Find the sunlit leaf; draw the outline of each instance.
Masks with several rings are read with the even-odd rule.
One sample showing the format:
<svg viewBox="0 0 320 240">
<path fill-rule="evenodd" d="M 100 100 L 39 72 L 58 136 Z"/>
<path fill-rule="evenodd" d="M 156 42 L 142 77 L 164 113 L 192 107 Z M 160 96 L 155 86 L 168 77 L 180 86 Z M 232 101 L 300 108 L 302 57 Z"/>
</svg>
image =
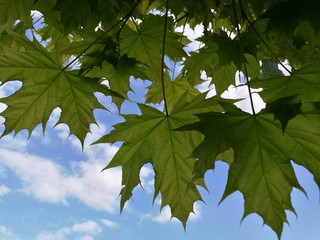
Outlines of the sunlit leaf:
<svg viewBox="0 0 320 240">
<path fill-rule="evenodd" d="M 320 88 L 318 79 L 320 75 L 320 65 L 317 61 L 316 63 L 306 65 L 299 69 L 291 72 L 293 73 L 288 76 L 283 76 L 275 77 L 259 80 L 252 81 L 250 86 L 256 88 L 262 88 L 265 90 L 261 92 L 261 95 L 266 102 L 271 102 L 283 97 L 287 97 L 298 96 L 296 97 L 303 101 L 314 102 L 320 102 Z"/>
<path fill-rule="evenodd" d="M 172 131 L 182 125 L 194 122 L 197 118 L 192 114 L 221 108 L 220 104 L 214 100 L 206 100 L 203 95 L 199 95 L 190 102 L 187 97 L 183 97 L 177 103 L 178 109 L 172 111 L 172 115 L 166 116 L 161 112 L 151 107 L 140 105 L 141 115 L 125 115 L 125 122 L 115 125 L 115 129 L 109 134 L 101 138 L 97 143 L 107 142 L 112 143 L 118 141 L 123 141 L 123 144 L 110 163 L 106 168 L 121 166 L 123 167 L 123 187 L 121 193 L 121 206 L 123 209 L 124 204 L 131 196 L 133 188 L 140 183 L 139 174 L 141 167 L 147 163 L 151 163 L 156 174 L 155 179 L 155 190 L 154 199 L 160 192 L 162 197 L 162 207 L 168 204 L 171 208 L 172 216 L 177 218 L 185 224 L 189 215 L 193 210 L 194 202 L 201 199 L 199 192 L 193 182 L 193 167 L 195 159 L 190 157 L 193 148 L 202 141 L 201 134 L 194 131 L 190 132 Z"/>
<path fill-rule="evenodd" d="M 262 113 L 254 116 L 229 107 L 229 110 L 225 113 L 209 113 L 199 114 L 200 122 L 192 126 L 189 126 L 190 129 L 196 129 L 200 131 L 205 135 L 205 139 L 196 149 L 194 153 L 199 159 L 199 161 L 211 162 L 221 153 L 230 148 L 234 150 L 234 158 L 230 166 L 228 181 L 222 200 L 237 190 L 243 193 L 245 201 L 245 208 L 244 217 L 252 213 L 258 213 L 263 219 L 265 224 L 269 225 L 277 234 L 280 239 L 283 227 L 283 223 L 287 221 L 285 210 L 294 211 L 291 202 L 290 197 L 293 187 L 303 191 L 296 178 L 292 167 L 291 160 L 306 167 L 311 172 L 319 179 L 319 150 L 320 138 L 318 134 L 313 122 L 303 115 L 290 121 L 284 134 L 281 126 L 279 122 L 273 120 L 273 115 L 268 113 Z M 204 153 L 211 149 L 209 158 Z M 306 156 L 311 156 L 307 159 L 306 160 Z"/>
<path fill-rule="evenodd" d="M 51 54 L 36 41 L 31 41 L 12 32 L 8 33 L 15 38 L 16 44 L 22 46 L 18 51 L 6 45 L 0 45 L 0 61 L 1 79 L 2 83 L 14 80 L 18 80 L 22 82 L 22 87 L 15 93 L 0 100 L 8 106 L 1 114 L 6 120 L 4 135 L 14 131 L 16 133 L 23 129 L 27 129 L 31 133 L 34 128 L 39 124 L 45 126 L 52 112 L 55 108 L 59 107 L 62 111 L 59 123 L 65 123 L 70 127 L 70 132 L 78 137 L 83 142 L 85 137 L 90 130 L 89 125 L 95 122 L 93 114 L 93 110 L 99 108 L 104 108 L 97 100 L 93 94 L 98 91 L 107 94 L 113 94 L 106 87 L 102 85 L 95 79 L 86 78 L 80 75 L 76 69 L 71 71 L 64 69 L 58 55 Z"/>
<path fill-rule="evenodd" d="M 30 17 L 33 1 L 34 0 L 0 0 L 0 24 L 6 24 L 4 23 L 10 24 L 14 24 L 15 20 L 19 20 L 29 22 L 31 22 L 31 17 Z"/>
<path fill-rule="evenodd" d="M 125 27 L 120 36 L 121 52 L 126 54 L 130 57 L 134 58 L 148 66 L 148 70 L 146 73 L 149 79 L 153 81 L 161 81 L 161 57 L 163 46 L 163 37 L 164 21 L 164 17 L 157 16 L 153 15 L 148 15 L 140 25 L 135 29 Z M 168 30 L 166 38 L 166 43 L 165 54 L 173 58 L 178 57 L 182 57 L 186 55 L 182 48 L 183 46 L 179 41 L 179 36 Z"/>
<path fill-rule="evenodd" d="M 183 75 L 179 75 L 175 80 L 171 80 L 167 72 L 165 73 L 164 84 L 166 96 L 166 102 L 168 111 L 170 112 L 177 101 L 181 96 L 187 93 L 191 96 L 195 96 L 199 94 L 200 92 L 195 89 L 190 85 L 189 84 L 187 80 Z M 146 102 L 151 103 L 159 103 L 163 101 L 163 97 L 162 84 L 157 82 L 154 82 L 149 88 L 149 90 L 146 96 Z"/>
</svg>

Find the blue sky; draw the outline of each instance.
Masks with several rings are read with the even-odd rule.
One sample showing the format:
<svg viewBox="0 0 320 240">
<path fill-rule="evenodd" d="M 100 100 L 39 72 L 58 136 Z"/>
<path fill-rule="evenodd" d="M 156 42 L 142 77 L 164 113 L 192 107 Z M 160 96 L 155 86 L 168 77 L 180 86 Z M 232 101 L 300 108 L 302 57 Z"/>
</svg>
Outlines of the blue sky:
<svg viewBox="0 0 320 240">
<path fill-rule="evenodd" d="M 36 128 L 29 140 L 25 131 L 20 132 L 16 137 L 6 136 L 0 140 L 0 239 L 11 240 L 101 240 L 154 239 L 207 240 L 211 239 L 222 240 L 236 239 L 241 240 L 274 240 L 277 236 L 255 215 L 250 215 L 240 224 L 243 212 L 243 199 L 241 193 L 235 193 L 219 205 L 220 200 L 226 183 L 228 167 L 225 163 L 218 163 L 215 171 L 208 172 L 206 177 L 209 193 L 201 189 L 205 203 L 198 202 L 195 207 L 196 214 L 191 216 L 185 232 L 180 222 L 174 219 L 170 220 L 170 209 L 166 206 L 160 214 L 160 197 L 152 205 L 153 189 L 153 172 L 149 165 L 141 170 L 142 187 L 136 189 L 121 215 L 119 208 L 119 195 L 121 179 L 121 168 L 109 169 L 101 173 L 101 169 L 107 164 L 118 149 L 118 145 L 103 144 L 87 146 L 106 132 L 111 131 L 113 124 L 121 120 L 109 98 L 98 96 L 101 102 L 109 108 L 112 112 L 100 111 L 95 112 L 99 126 L 92 125 L 92 134 L 88 135 L 84 152 L 82 152 L 79 141 L 69 134 L 68 128 L 62 124 L 52 129 L 61 111 L 55 110 L 50 119 L 44 137 L 40 126 Z M 288 212 L 290 226 L 284 226 L 283 240 L 317 240 L 320 233 L 320 217 L 319 192 L 310 174 L 301 167 L 295 166 L 301 184 L 306 190 L 309 199 L 302 193 L 294 190 L 292 194 L 293 203 L 299 218 Z M 135 101 L 142 101 L 147 83 L 140 81 L 132 81 L 132 87 L 138 94 L 129 93 Z M 5 95 L 18 87 L 17 82 L 1 88 L 1 94 Z M 135 103 L 127 103 L 121 111 L 125 112 L 138 112 Z M 242 90 L 230 89 L 231 95 L 243 94 Z M 239 104 L 246 109 L 247 103 Z"/>
</svg>

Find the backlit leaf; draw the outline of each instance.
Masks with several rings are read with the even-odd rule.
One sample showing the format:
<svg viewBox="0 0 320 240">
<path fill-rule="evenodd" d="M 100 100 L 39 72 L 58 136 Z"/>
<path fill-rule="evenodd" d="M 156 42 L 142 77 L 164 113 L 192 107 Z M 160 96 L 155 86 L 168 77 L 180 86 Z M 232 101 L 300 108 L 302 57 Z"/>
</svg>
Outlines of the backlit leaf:
<svg viewBox="0 0 320 240">
<path fill-rule="evenodd" d="M 12 24 L 17 20 L 25 21 L 27 22 L 31 22 L 31 17 L 30 17 L 33 1 L 34 0 L 0 0 L 0 24 L 6 24 L 4 23 Z"/>
<path fill-rule="evenodd" d="M 127 27 L 125 27 L 120 36 L 121 40 L 121 46 L 120 46 L 122 54 L 127 54 L 130 58 L 134 58 L 138 61 L 148 66 L 148 71 L 145 71 L 150 81 L 156 81 L 161 82 L 161 56 L 163 44 L 164 17 L 153 15 L 148 15 L 144 20 L 139 26 L 139 29 L 134 29 Z M 166 49 L 165 53 L 172 58 L 178 57 L 182 57 L 186 55 L 182 48 L 183 46 L 179 41 L 179 36 L 168 29 L 166 40 Z"/>
<path fill-rule="evenodd" d="M 320 165 L 319 158 L 320 149 L 319 151 L 320 138 L 314 122 L 309 120 L 306 116 L 300 115 L 289 122 L 286 131 L 282 134 L 282 128 L 279 122 L 273 120 L 273 115 L 266 112 L 263 112 L 255 116 L 243 112 L 232 107 L 228 107 L 229 110 L 224 113 L 209 113 L 199 114 L 200 122 L 194 125 L 189 126 L 189 129 L 196 129 L 202 132 L 205 136 L 204 142 L 197 147 L 194 153 L 199 159 L 199 161 L 213 161 L 218 155 L 231 147 L 234 152 L 234 158 L 230 166 L 228 181 L 222 200 L 234 192 L 238 190 L 243 193 L 245 201 L 245 208 L 244 217 L 252 213 L 258 213 L 263 219 L 265 224 L 269 225 L 277 234 L 280 239 L 283 227 L 283 223 L 287 221 L 285 210 L 289 210 L 294 212 L 289 195 L 294 187 L 303 191 L 296 178 L 292 167 L 291 160 L 306 167 L 310 172 L 314 174 L 316 181 L 319 181 L 319 169 Z M 212 149 L 208 158 L 205 153 L 208 149 Z"/>
<path fill-rule="evenodd" d="M 301 110 L 301 106 L 302 104 L 300 102 L 296 103 L 294 101 L 294 97 L 284 97 L 286 98 L 281 98 L 275 101 L 276 102 L 268 103 L 266 105 L 266 111 L 270 112 L 274 114 L 274 118 L 275 120 L 279 120 L 282 126 L 283 132 L 284 132 L 287 125 L 289 121 L 299 114 L 303 114 Z"/>
<path fill-rule="evenodd" d="M 45 127 L 50 115 L 55 108 L 59 107 L 62 111 L 59 123 L 65 123 L 70 127 L 70 132 L 76 136 L 83 142 L 85 137 L 90 130 L 89 125 L 95 122 L 93 114 L 93 110 L 97 108 L 104 108 L 97 100 L 93 94 L 98 91 L 107 94 L 113 94 L 105 86 L 98 84 L 97 79 L 93 79 L 82 77 L 76 69 L 71 71 L 64 69 L 58 55 L 51 54 L 36 41 L 31 41 L 12 32 L 8 32 L 15 40 L 16 44 L 22 46 L 18 51 L 6 45 L 1 45 L 0 60 L 1 82 L 3 83 L 14 80 L 18 80 L 22 82 L 22 87 L 15 93 L 0 100 L 9 107 L 0 114 L 6 119 L 4 135 L 14 131 L 16 133 L 23 129 L 27 129 L 31 133 L 34 128 L 40 123 Z"/>
<path fill-rule="evenodd" d="M 123 141 L 123 144 L 110 163 L 106 168 L 121 166 L 123 167 L 123 187 L 121 193 L 121 206 L 123 209 L 124 204 L 131 196 L 133 188 L 140 183 L 139 174 L 141 167 L 147 163 L 151 163 L 156 174 L 155 179 L 155 190 L 154 199 L 160 192 L 162 197 L 162 206 L 169 205 L 172 212 L 172 216 L 178 218 L 185 225 L 189 215 L 193 210 L 194 202 L 201 199 L 199 192 L 193 182 L 193 167 L 195 159 L 190 157 L 193 148 L 202 141 L 201 134 L 194 131 L 190 132 L 172 131 L 182 125 L 194 122 L 197 118 L 192 114 L 221 108 L 220 104 L 214 99 L 206 100 L 203 94 L 195 98 L 190 102 L 189 98 L 183 97 L 177 103 L 179 108 L 172 111 L 172 115 L 166 116 L 161 112 L 149 106 L 140 105 L 141 115 L 126 115 L 126 122 L 115 125 L 115 129 L 109 134 L 101 138 L 97 143 L 107 142 L 112 143 L 118 141 Z"/>
<path fill-rule="evenodd" d="M 186 93 L 187 93 L 191 96 L 195 96 L 199 94 L 200 92 L 192 87 L 184 76 L 180 74 L 175 80 L 171 80 L 168 74 L 168 72 L 165 72 L 164 84 L 166 95 L 166 100 L 168 111 L 170 112 L 177 101 L 180 97 Z M 162 83 L 154 82 L 149 88 L 149 90 L 146 96 L 146 102 L 151 103 L 160 103 L 163 99 Z"/>
<path fill-rule="evenodd" d="M 252 81 L 250 86 L 254 88 L 263 88 L 261 95 L 266 102 L 270 102 L 274 101 L 279 98 L 297 96 L 300 100 L 304 101 L 313 102 L 320 102 L 320 88 L 318 80 L 320 76 L 320 65 L 317 61 L 316 63 L 306 65 L 297 70 L 293 71 L 291 75 L 287 76 L 272 77 L 267 79 L 257 80 Z"/>
</svg>

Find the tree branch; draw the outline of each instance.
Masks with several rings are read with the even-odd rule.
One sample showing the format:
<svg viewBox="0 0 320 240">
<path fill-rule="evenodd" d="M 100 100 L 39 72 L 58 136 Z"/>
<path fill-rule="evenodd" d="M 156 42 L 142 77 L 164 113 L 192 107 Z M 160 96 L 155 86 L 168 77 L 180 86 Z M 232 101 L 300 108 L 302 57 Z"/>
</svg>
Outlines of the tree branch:
<svg viewBox="0 0 320 240">
<path fill-rule="evenodd" d="M 244 67 L 244 72 L 248 89 L 250 101 L 251 106 L 253 115 L 257 114 L 255 113 L 254 104 L 252 96 L 252 92 L 250 87 L 250 83 L 248 75 L 248 73 L 245 56 L 244 55 L 244 48 L 242 42 L 241 36 L 240 35 L 241 33 L 239 25 L 239 20 L 237 14 L 235 2 L 235 0 L 232 0 L 232 4 L 234 13 L 234 16 L 236 20 L 236 28 L 239 41 L 241 56 L 242 56 L 242 60 Z"/>
<path fill-rule="evenodd" d="M 165 65 L 164 61 L 165 55 L 166 37 L 167 33 L 168 13 L 169 9 L 168 8 L 168 0 L 166 0 L 165 11 L 165 16 L 164 29 L 163 38 L 162 51 L 161 68 L 161 76 L 162 90 L 164 102 L 164 106 L 166 115 L 167 117 L 169 115 L 168 110 L 166 99 L 165 85 L 164 80 L 164 73 Z"/>
</svg>

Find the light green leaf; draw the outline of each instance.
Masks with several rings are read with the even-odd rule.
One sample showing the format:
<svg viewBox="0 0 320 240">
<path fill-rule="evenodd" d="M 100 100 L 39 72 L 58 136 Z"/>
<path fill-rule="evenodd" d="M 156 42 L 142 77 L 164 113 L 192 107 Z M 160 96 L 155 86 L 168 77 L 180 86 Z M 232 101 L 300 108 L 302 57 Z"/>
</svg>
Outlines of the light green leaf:
<svg viewBox="0 0 320 240">
<path fill-rule="evenodd" d="M 260 72 L 261 68 L 258 61 L 257 60 L 253 55 L 249 54 L 244 54 L 246 62 L 246 66 L 248 74 L 249 77 L 252 78 L 260 77 Z M 245 72 L 244 68 L 242 71 Z"/>
<path fill-rule="evenodd" d="M 242 65 L 242 59 L 240 53 L 239 44 L 237 40 L 230 39 L 229 37 L 224 35 L 220 36 L 217 34 L 213 34 L 205 38 L 201 38 L 202 41 L 205 42 L 206 46 L 200 49 L 198 53 L 192 53 L 190 58 L 185 61 L 184 71 L 191 84 L 194 85 L 198 83 L 198 79 L 200 79 L 200 75 L 201 71 L 205 71 L 208 77 L 212 77 L 211 83 L 215 84 L 215 88 L 218 95 L 221 95 L 230 85 L 235 84 L 235 75 L 237 71 L 241 69 Z"/>
<path fill-rule="evenodd" d="M 170 112 L 177 101 L 183 94 L 187 93 L 191 96 L 195 96 L 199 94 L 200 92 L 192 87 L 188 82 L 186 78 L 181 74 L 174 80 L 171 80 L 168 74 L 168 72 L 165 72 L 164 77 L 164 84 L 166 95 L 166 102 L 168 111 Z M 149 91 L 146 95 L 146 102 L 151 103 L 160 103 L 163 99 L 162 83 L 155 82 L 149 87 Z"/>
<path fill-rule="evenodd" d="M 0 59 L 1 82 L 3 83 L 14 80 L 18 80 L 22 82 L 22 87 L 15 93 L 0 100 L 9 107 L 0 114 L 6 119 L 4 135 L 14 131 L 16 133 L 23 129 L 27 129 L 31 133 L 35 126 L 41 123 L 44 129 L 50 115 L 55 108 L 60 107 L 62 111 L 59 123 L 65 123 L 70 127 L 70 132 L 76 136 L 83 142 L 86 135 L 90 130 L 89 125 L 95 122 L 93 110 L 97 108 L 104 108 L 97 100 L 93 94 L 98 91 L 107 94 L 114 94 L 104 86 L 98 83 L 96 79 L 92 79 L 81 76 L 77 70 L 69 71 L 64 69 L 61 63 L 58 55 L 50 53 L 41 45 L 36 41 L 31 41 L 8 30 L 8 32 L 15 40 L 15 45 L 22 46 L 17 50 L 8 46 L 1 44 Z"/>
<path fill-rule="evenodd" d="M 193 86 L 197 85 L 201 83 L 201 75 L 202 71 L 206 71 L 210 76 L 211 73 L 213 68 L 217 67 L 218 61 L 218 55 L 217 53 L 218 49 L 218 45 L 214 42 L 209 40 L 206 46 L 206 47 L 200 49 L 199 52 L 192 52 L 190 53 L 190 57 L 185 60 L 184 62 L 184 66 L 183 71 L 185 75 L 188 80 L 189 84 Z"/>
<path fill-rule="evenodd" d="M 135 59 L 129 58 L 125 55 L 120 58 L 115 64 L 115 66 L 109 62 L 105 61 L 103 62 L 101 67 L 94 67 L 91 71 L 90 69 L 86 75 L 87 77 L 96 78 L 107 79 L 111 88 L 125 98 L 127 98 L 127 92 L 132 89 L 130 88 L 130 84 L 129 80 L 131 75 L 138 78 L 145 78 L 143 67 Z M 119 107 L 123 100 L 123 99 L 114 99 Z"/>
<path fill-rule="evenodd" d="M 320 164 L 319 160 L 320 152 L 319 148 L 320 140 L 318 133 L 318 127 L 319 115 L 312 116 L 305 112 L 309 116 L 301 115 L 297 116 L 289 122 L 286 130 L 283 134 L 280 122 L 273 120 L 273 115 L 266 112 L 253 116 L 232 107 L 227 107 L 223 106 L 227 109 L 225 113 L 209 113 L 199 114 L 200 122 L 185 128 L 198 130 L 205 135 L 204 141 L 196 148 L 194 155 L 199 158 L 199 166 L 198 170 L 205 173 L 205 168 L 210 169 L 214 167 L 214 162 L 218 155 L 224 152 L 230 148 L 234 150 L 234 158 L 230 165 L 228 181 L 222 200 L 234 192 L 238 190 L 244 195 L 245 203 L 245 208 L 244 217 L 252 213 L 258 213 L 263 219 L 265 224 L 269 225 L 277 234 L 280 239 L 283 227 L 283 223 L 287 221 L 285 210 L 289 210 L 294 212 L 291 202 L 290 195 L 294 187 L 303 191 L 297 180 L 291 164 L 291 160 L 305 167 L 314 175 L 317 182 L 319 185 L 320 170 Z"/>
<path fill-rule="evenodd" d="M 152 15 L 147 15 L 144 20 L 139 26 L 139 29 L 133 29 L 129 27 L 124 28 L 120 35 L 120 44 L 121 54 L 127 54 L 129 58 L 134 58 L 148 66 L 148 71 L 146 71 L 149 80 L 154 81 L 161 82 L 161 63 L 163 43 L 164 17 Z M 176 34 L 169 29 L 167 29 L 166 44 L 166 48 L 165 54 L 173 59 L 177 57 L 187 56 L 183 49 L 183 45 L 179 41 L 179 35 Z M 172 26 L 172 22 L 170 20 L 169 27 Z"/>
<path fill-rule="evenodd" d="M 314 102 L 320 102 L 320 88 L 318 80 L 320 76 L 320 62 L 315 63 L 306 65 L 297 70 L 292 72 L 291 76 L 283 76 L 275 77 L 259 80 L 255 80 L 251 81 L 250 86 L 254 88 L 263 88 L 261 95 L 266 102 L 271 102 L 276 100 L 282 97 L 288 97 L 297 96 L 301 101 Z"/>
<path fill-rule="evenodd" d="M 172 211 L 172 216 L 177 218 L 185 225 L 189 215 L 193 210 L 193 206 L 194 202 L 201 199 L 200 195 L 193 181 L 193 167 L 195 159 L 190 157 L 193 148 L 202 141 L 201 134 L 194 131 L 187 132 L 175 131 L 171 131 L 185 124 L 191 123 L 196 120 L 195 113 L 213 110 L 221 110 L 220 104 L 214 99 L 206 100 L 204 93 L 191 100 L 187 97 L 181 97 L 181 100 L 177 102 L 177 108 L 172 109 L 172 115 L 167 117 L 161 112 L 149 106 L 140 105 L 141 116 L 133 115 L 129 115 L 125 116 L 126 122 L 115 125 L 115 129 L 109 134 L 101 138 L 97 143 L 123 141 L 123 144 L 110 163 L 106 168 L 121 166 L 123 167 L 123 187 L 121 193 L 121 208 L 123 208 L 124 204 L 131 196 L 133 188 L 140 183 L 139 174 L 141 167 L 146 163 L 151 163 L 156 174 L 155 179 L 155 190 L 154 199 L 160 192 L 162 197 L 162 206 L 169 205 Z"/>
<path fill-rule="evenodd" d="M 31 16 L 30 18 L 31 10 L 34 1 L 32 0 L 0 0 L 0 24 L 4 24 L 6 23 L 10 25 L 14 23 L 16 21 L 14 20 L 19 20 L 29 22 L 31 22 Z"/>
<path fill-rule="evenodd" d="M 211 83 L 214 83 L 215 85 L 215 89 L 217 93 L 217 94 L 221 94 L 226 90 L 228 89 L 230 85 L 235 85 L 235 77 L 237 70 L 237 68 L 233 61 L 228 64 L 222 65 L 221 66 L 211 73 L 212 79 Z"/>
</svg>

